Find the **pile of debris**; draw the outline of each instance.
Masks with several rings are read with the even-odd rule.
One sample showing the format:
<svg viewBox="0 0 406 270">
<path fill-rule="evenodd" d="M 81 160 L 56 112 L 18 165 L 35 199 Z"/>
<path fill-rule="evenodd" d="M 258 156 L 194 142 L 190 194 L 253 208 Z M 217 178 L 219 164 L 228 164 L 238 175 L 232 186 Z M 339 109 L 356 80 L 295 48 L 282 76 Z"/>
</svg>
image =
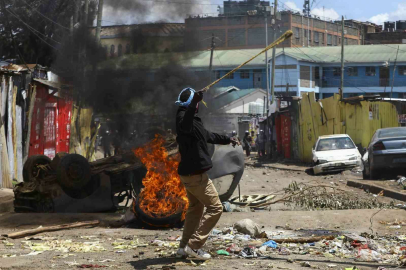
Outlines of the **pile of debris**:
<svg viewBox="0 0 406 270">
<path fill-rule="evenodd" d="M 366 234 L 359 235 L 353 234 L 344 234 L 334 231 L 314 231 L 309 235 L 308 231 L 281 230 L 268 232 L 262 231 L 260 226 L 251 220 L 247 219 L 238 222 L 232 227 L 226 227 L 221 230 L 217 229 L 213 230 L 211 237 L 207 244 L 210 248 L 210 252 L 216 256 L 227 256 L 230 258 L 251 258 L 266 259 L 276 255 L 310 255 L 328 258 L 341 258 L 354 259 L 355 261 L 374 262 L 403 266 L 406 266 L 406 235 L 389 236 L 379 237 Z"/>
</svg>

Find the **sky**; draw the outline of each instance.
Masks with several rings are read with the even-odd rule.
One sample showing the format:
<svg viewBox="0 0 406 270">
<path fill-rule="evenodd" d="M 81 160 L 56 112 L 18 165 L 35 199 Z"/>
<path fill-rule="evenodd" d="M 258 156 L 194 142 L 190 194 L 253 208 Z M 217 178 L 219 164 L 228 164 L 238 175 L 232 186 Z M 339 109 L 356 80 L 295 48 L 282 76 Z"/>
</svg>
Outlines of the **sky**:
<svg viewBox="0 0 406 270">
<path fill-rule="evenodd" d="M 140 23 L 161 21 L 178 22 L 183 22 L 183 19 L 188 15 L 209 14 L 213 16 L 217 14 L 217 6 L 224 3 L 220 0 L 137 0 L 143 3 L 144 7 L 140 15 L 133 12 L 135 10 L 124 9 L 119 11 L 105 4 L 103 15 L 103 25 Z M 378 24 L 383 24 L 384 21 L 406 20 L 406 0 L 342 0 L 311 0 L 312 6 L 311 14 L 327 19 L 335 20 L 340 19 L 342 15 L 347 19 L 352 19 L 364 21 L 369 21 Z M 283 1 L 278 1 L 278 6 L 282 9 L 286 9 L 302 11 L 304 0 L 285 0 Z M 197 3 L 191 8 L 184 7 L 191 7 L 190 3 Z M 130 2 L 136 0 L 123 0 Z M 174 10 L 183 10 L 178 12 Z M 163 3 L 167 1 L 171 3 Z M 271 0 L 272 5 L 274 0 Z"/>
</svg>

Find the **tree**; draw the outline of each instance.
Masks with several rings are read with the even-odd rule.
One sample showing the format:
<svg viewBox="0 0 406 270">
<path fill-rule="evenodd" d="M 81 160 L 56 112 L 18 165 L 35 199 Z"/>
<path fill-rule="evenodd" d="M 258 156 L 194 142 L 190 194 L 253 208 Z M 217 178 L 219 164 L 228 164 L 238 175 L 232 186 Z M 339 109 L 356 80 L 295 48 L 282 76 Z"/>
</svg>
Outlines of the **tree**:
<svg viewBox="0 0 406 270">
<path fill-rule="evenodd" d="M 0 60 L 15 59 L 19 64 L 30 63 L 37 63 L 46 66 L 50 66 L 53 62 L 63 42 L 70 33 L 70 20 L 75 14 L 75 6 L 79 7 L 76 10 L 82 11 L 74 18 L 80 21 L 80 17 L 83 13 L 84 1 L 80 0 L 69 1 L 61 0 L 0 0 Z M 95 0 L 92 0 L 89 10 L 89 21 L 94 20 L 96 7 Z"/>
</svg>

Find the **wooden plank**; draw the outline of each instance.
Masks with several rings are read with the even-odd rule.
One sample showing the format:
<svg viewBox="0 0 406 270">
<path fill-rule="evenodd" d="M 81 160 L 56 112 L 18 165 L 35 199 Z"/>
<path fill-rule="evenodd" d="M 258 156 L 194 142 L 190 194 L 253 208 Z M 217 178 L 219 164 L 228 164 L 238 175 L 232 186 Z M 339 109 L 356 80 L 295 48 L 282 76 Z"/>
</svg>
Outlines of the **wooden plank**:
<svg viewBox="0 0 406 270">
<path fill-rule="evenodd" d="M 81 147 L 83 154 L 81 155 L 86 156 L 88 150 L 91 144 L 91 124 L 93 113 L 93 109 L 91 108 L 81 108 L 80 111 L 79 119 L 80 139 Z"/>
<path fill-rule="evenodd" d="M 100 123 L 96 128 L 95 134 L 94 134 L 87 152 L 86 157 L 89 161 L 95 161 L 96 159 L 94 155 L 94 153 L 96 141 L 97 136 L 101 126 Z"/>
<path fill-rule="evenodd" d="M 0 188 L 12 188 L 12 182 L 10 178 L 9 162 L 7 152 L 7 147 L 5 130 L 5 126 L 3 121 L 6 109 L 7 101 L 7 95 L 6 80 L 5 76 L 2 76 L 1 88 L 0 97 Z"/>
<path fill-rule="evenodd" d="M 81 227 L 90 226 L 95 226 L 101 223 L 97 220 L 94 221 L 79 222 L 68 224 L 58 225 L 54 226 L 44 227 L 39 227 L 39 228 L 22 231 L 3 235 L 9 238 L 16 239 L 45 232 L 49 232 L 62 230 Z"/>
<path fill-rule="evenodd" d="M 16 101 L 17 93 L 18 89 L 17 86 L 14 86 L 13 89 L 12 109 L 12 134 L 13 152 L 13 156 L 14 160 L 13 165 L 14 163 L 14 179 L 17 179 L 17 134 L 17 130 L 16 111 Z"/>
<path fill-rule="evenodd" d="M 8 91 L 8 109 L 7 107 L 8 113 L 8 117 L 7 138 L 7 144 L 8 156 L 10 172 L 10 178 L 13 179 L 14 177 L 14 154 L 13 141 L 12 136 L 13 130 L 12 126 L 13 126 L 12 108 L 13 100 L 13 83 L 12 78 L 11 76 L 9 80 Z"/>
<path fill-rule="evenodd" d="M 30 98 L 29 110 L 27 120 L 28 118 L 28 126 L 26 140 L 25 146 L 24 150 L 23 163 L 24 164 L 28 157 L 29 153 L 30 144 L 31 134 L 32 118 L 35 104 L 36 96 L 36 85 L 34 85 L 33 88 Z"/>
<path fill-rule="evenodd" d="M 0 99 L 1 103 L 1 110 L 0 110 L 3 121 L 3 123 L 5 119 L 4 118 L 6 110 L 7 104 L 7 89 L 6 82 L 6 78 L 3 74 L 2 78 L 1 87 L 1 95 Z"/>
<path fill-rule="evenodd" d="M 23 182 L 23 157 L 22 136 L 23 131 L 22 124 L 22 110 L 21 106 L 16 105 L 16 133 L 17 131 L 16 138 L 17 138 L 16 143 L 16 150 L 17 167 L 16 178 L 19 182 Z"/>
</svg>

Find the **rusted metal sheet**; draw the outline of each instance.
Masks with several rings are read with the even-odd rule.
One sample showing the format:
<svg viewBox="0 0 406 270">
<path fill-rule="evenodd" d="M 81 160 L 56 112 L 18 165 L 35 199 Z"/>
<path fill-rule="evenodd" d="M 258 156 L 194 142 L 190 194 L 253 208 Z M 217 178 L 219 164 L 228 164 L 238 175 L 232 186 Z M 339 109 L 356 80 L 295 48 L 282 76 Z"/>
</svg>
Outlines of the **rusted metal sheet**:
<svg viewBox="0 0 406 270">
<path fill-rule="evenodd" d="M 281 134 L 282 152 L 285 158 L 291 158 L 291 125 L 292 127 L 291 119 L 289 114 L 285 115 L 281 115 Z"/>
</svg>

